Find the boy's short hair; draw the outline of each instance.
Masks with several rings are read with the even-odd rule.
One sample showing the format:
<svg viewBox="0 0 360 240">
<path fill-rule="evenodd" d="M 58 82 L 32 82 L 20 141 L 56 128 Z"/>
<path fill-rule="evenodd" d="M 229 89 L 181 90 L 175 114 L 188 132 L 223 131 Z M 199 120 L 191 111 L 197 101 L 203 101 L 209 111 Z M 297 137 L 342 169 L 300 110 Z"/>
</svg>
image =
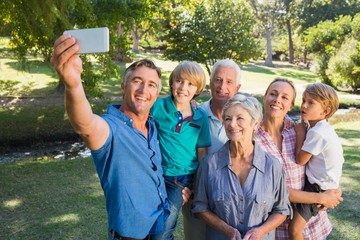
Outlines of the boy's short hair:
<svg viewBox="0 0 360 240">
<path fill-rule="evenodd" d="M 206 82 L 206 78 L 205 73 L 201 66 L 198 63 L 190 61 L 183 61 L 175 67 L 175 68 L 171 73 L 169 79 L 170 93 L 172 96 L 172 83 L 176 80 L 181 78 L 189 81 L 198 88 L 193 98 L 197 97 L 202 92 L 205 87 Z"/>
<path fill-rule="evenodd" d="M 338 96 L 334 88 L 330 86 L 323 83 L 314 83 L 309 85 L 308 84 L 304 92 L 304 94 L 308 94 L 322 105 L 323 108 L 329 108 L 330 110 L 328 114 L 327 114 L 325 118 L 328 119 L 336 112 L 339 107 L 339 101 Z"/>
</svg>

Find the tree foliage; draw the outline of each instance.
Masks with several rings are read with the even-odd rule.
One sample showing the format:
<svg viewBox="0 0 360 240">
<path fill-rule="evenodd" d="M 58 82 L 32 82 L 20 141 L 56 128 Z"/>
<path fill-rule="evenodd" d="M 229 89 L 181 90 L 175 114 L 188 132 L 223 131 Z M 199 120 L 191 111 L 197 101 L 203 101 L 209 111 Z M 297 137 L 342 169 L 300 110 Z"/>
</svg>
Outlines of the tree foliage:
<svg viewBox="0 0 360 240">
<path fill-rule="evenodd" d="M 280 18 L 284 9 L 282 0 L 248 0 L 252 7 L 255 15 L 261 28 L 265 32 L 266 44 L 266 54 L 265 65 L 270 67 L 274 67 L 272 60 L 272 38 L 275 31 L 276 23 Z"/>
<path fill-rule="evenodd" d="M 11 43 L 14 51 L 19 58 L 24 58 L 25 55 L 29 53 L 34 55 L 41 54 L 47 61 L 50 59 L 52 47 L 55 39 L 61 34 L 61 31 L 72 27 L 72 24 L 66 16 L 66 13 L 74 10 L 76 6 L 76 2 L 73 0 L 55 1 L 51 0 L 30 0 L 26 1 L 20 0 L 5 0 L 3 5 L 1 5 L 1 13 L 4 23 L 10 31 L 11 39 Z"/>
<path fill-rule="evenodd" d="M 186 60 L 191 60 L 204 64 L 210 74 L 210 68 L 218 59 L 229 58 L 240 62 L 247 61 L 251 58 L 255 58 L 259 56 L 257 41 L 252 35 L 254 19 L 248 4 L 243 1 L 237 2 L 229 0 L 223 1 L 203 1 L 195 4 L 193 12 L 187 10 L 180 7 L 176 8 L 172 13 L 173 20 L 170 23 L 170 29 L 166 39 L 168 46 L 164 55 L 170 59 L 179 61 Z"/>
<path fill-rule="evenodd" d="M 360 21 L 360 14 L 358 14 L 354 17 L 348 16 L 341 17 L 334 21 L 327 20 L 318 24 L 317 26 L 311 27 L 306 30 L 305 43 L 308 50 L 317 56 L 317 72 L 325 83 L 335 86 L 347 85 L 355 89 L 359 88 L 360 84 L 360 77 L 359 73 L 360 63 L 360 55 L 359 51 L 360 41 L 359 29 Z"/>
<path fill-rule="evenodd" d="M 360 12 L 360 0 L 301 0 L 296 2 L 296 6 L 297 14 L 296 12 L 297 20 L 300 24 L 303 32 L 307 29 L 314 26 L 321 22 L 328 20 L 334 20 L 340 16 L 348 15 L 353 16 Z"/>
</svg>

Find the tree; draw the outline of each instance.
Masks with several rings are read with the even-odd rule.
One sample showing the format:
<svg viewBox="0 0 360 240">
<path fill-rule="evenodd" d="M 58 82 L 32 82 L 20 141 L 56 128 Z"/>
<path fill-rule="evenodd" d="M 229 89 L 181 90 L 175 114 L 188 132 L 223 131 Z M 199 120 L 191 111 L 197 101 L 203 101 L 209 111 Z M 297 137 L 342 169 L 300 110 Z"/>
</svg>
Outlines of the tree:
<svg viewBox="0 0 360 240">
<path fill-rule="evenodd" d="M 297 10 L 297 20 L 300 24 L 303 32 L 310 27 L 314 26 L 321 22 L 328 20 L 334 20 L 340 16 L 348 15 L 353 16 L 359 12 L 360 12 L 360 0 L 299 0 L 301 1 L 296 1 L 296 5 L 295 9 Z"/>
<path fill-rule="evenodd" d="M 350 86 L 353 90 L 355 92 L 359 91 L 360 87 L 360 13 L 355 15 L 350 23 L 351 31 L 349 34 L 345 34 L 344 41 L 342 41 L 341 45 L 333 56 L 329 59 L 328 68 L 326 69 L 326 73 L 330 80 L 333 85 L 337 86 L 341 86 L 343 85 Z M 348 16 L 340 19 L 334 24 L 336 25 L 349 20 Z M 344 27 L 343 23 L 340 27 Z"/>
<path fill-rule="evenodd" d="M 289 63 L 294 63 L 294 51 L 293 36 L 292 21 L 294 18 L 293 10 L 294 0 L 283 0 L 283 4 L 282 4 L 284 8 L 281 20 L 279 20 L 285 22 L 285 24 L 288 36 L 288 40 L 289 46 L 288 44 L 289 59 Z"/>
<path fill-rule="evenodd" d="M 166 39 L 168 46 L 164 55 L 170 59 L 179 61 L 186 60 L 191 60 L 204 64 L 210 74 L 211 67 L 218 59 L 229 58 L 240 62 L 247 61 L 252 58 L 257 58 L 260 54 L 257 50 L 258 43 L 252 35 L 253 25 L 254 19 L 249 6 L 245 1 L 236 2 L 229 0 L 223 1 L 204 1 L 194 4 L 194 10 L 193 12 L 178 6 L 172 13 L 172 19 L 168 26 L 169 30 Z"/>
<path fill-rule="evenodd" d="M 360 62 L 359 45 L 360 47 L 359 34 L 360 14 L 358 14 L 353 18 L 350 16 L 344 16 L 339 18 L 334 21 L 329 20 L 322 22 L 315 26 L 308 28 L 305 32 L 305 43 L 308 50 L 316 55 L 318 67 L 317 71 L 323 82 L 335 86 L 346 84 L 356 89 L 360 86 L 359 77 Z"/>
<path fill-rule="evenodd" d="M 265 31 L 266 37 L 266 54 L 265 65 L 270 67 L 274 67 L 272 60 L 272 37 L 275 30 L 275 23 L 279 18 L 281 14 L 282 4 L 281 0 L 260 0 L 262 1 L 254 0 L 248 0 L 252 7 L 255 15 L 261 25 Z"/>
<path fill-rule="evenodd" d="M 65 0 L 60 2 L 48 0 L 31 0 L 27 1 L 15 0 L 4 0 L 5 4 L 1 5 L 2 9 L 0 9 L 5 20 L 5 23 L 11 31 L 11 43 L 14 51 L 19 59 L 23 60 L 26 54 L 42 55 L 48 62 L 51 56 L 52 47 L 56 37 L 60 35 L 62 30 L 73 27 L 65 13 L 73 11 L 76 5 L 75 0 Z"/>
<path fill-rule="evenodd" d="M 298 0 L 294 2 L 293 9 L 294 15 L 296 16 L 295 21 L 297 26 L 299 26 L 298 31 L 299 36 L 303 35 L 307 29 L 327 20 L 334 20 L 338 17 L 348 15 L 353 16 L 360 11 L 360 0 Z M 306 47 L 303 48 L 304 62 L 306 62 L 308 50 Z"/>
<path fill-rule="evenodd" d="M 344 85 L 352 88 L 355 93 L 360 87 L 360 41 L 355 40 L 354 38 L 350 37 L 344 41 L 340 48 L 334 56 L 330 58 L 327 70 L 326 68 L 326 73 L 330 80 L 332 84 L 336 86 L 340 86 Z"/>
<path fill-rule="evenodd" d="M 96 1 L 88 0 L 65 0 L 61 1 L 51 0 L 30 0 L 26 1 L 18 0 L 5 0 L 6 3 L 0 5 L 0 10 L 3 20 L 10 32 L 11 38 L 10 42 L 13 50 L 19 60 L 26 66 L 26 62 L 29 54 L 38 57 L 42 56 L 45 61 L 49 62 L 52 52 L 53 44 L 57 37 L 61 35 L 64 30 L 76 28 L 82 28 L 99 27 L 101 23 L 99 15 L 96 14 L 95 9 Z M 98 87 L 98 81 L 105 79 L 112 75 L 118 76 L 118 70 L 110 60 L 113 55 L 113 49 L 111 49 L 109 54 L 103 55 L 94 55 L 101 67 L 96 72 L 90 56 L 85 55 L 81 57 L 84 63 L 84 69 L 82 76 L 87 93 L 97 96 L 101 95 Z M 60 80 L 56 90 L 61 93 L 64 88 Z"/>
</svg>

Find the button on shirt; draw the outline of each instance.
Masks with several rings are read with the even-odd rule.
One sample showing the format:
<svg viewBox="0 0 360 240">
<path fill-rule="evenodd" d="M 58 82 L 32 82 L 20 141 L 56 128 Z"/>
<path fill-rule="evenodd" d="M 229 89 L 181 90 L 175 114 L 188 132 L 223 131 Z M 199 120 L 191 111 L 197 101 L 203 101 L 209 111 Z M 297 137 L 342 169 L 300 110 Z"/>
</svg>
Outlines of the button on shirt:
<svg viewBox="0 0 360 240">
<path fill-rule="evenodd" d="M 106 206 L 108 214 L 109 231 L 114 229 L 119 235 L 129 237 L 142 239 L 150 233 L 157 233 L 161 232 L 163 224 L 169 213 L 168 209 L 167 196 L 161 166 L 161 158 L 155 125 L 150 117 L 147 122 L 148 132 L 148 139 L 138 130 L 132 126 L 132 119 L 119 110 L 119 106 L 109 106 L 106 113 L 101 116 L 108 124 L 110 128 L 110 134 L 103 147 L 97 150 L 91 152 L 106 200 Z"/>
<path fill-rule="evenodd" d="M 284 215 L 290 215 L 291 211 L 288 195 L 285 184 L 285 174 L 280 163 L 272 158 L 259 146 L 255 143 L 253 165 L 243 187 L 241 186 L 237 176 L 231 169 L 231 165 L 229 147 L 228 141 L 219 151 L 207 157 L 200 166 L 197 175 L 197 181 L 192 213 L 211 211 L 228 224 L 238 229 L 243 237 L 252 228 L 261 225 L 266 221 L 270 214 L 277 213 Z M 227 239 L 225 235 L 206 225 L 206 240 L 216 240 Z M 272 231 L 261 239 L 275 239 L 275 231 Z"/>
</svg>

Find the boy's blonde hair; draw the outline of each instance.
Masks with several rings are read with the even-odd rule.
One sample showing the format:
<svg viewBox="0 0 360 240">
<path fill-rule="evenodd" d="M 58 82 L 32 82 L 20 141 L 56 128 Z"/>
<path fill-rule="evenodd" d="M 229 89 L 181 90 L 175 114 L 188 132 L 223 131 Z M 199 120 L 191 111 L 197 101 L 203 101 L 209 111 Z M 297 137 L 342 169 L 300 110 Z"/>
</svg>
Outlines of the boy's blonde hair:
<svg viewBox="0 0 360 240">
<path fill-rule="evenodd" d="M 328 108 L 329 109 L 329 113 L 324 117 L 328 119 L 336 112 L 339 107 L 339 101 L 338 96 L 335 90 L 335 89 L 328 85 L 321 83 L 308 84 L 303 94 L 308 94 L 317 101 L 321 104 L 324 109 Z"/>
<path fill-rule="evenodd" d="M 206 82 L 206 78 L 205 73 L 201 66 L 198 63 L 190 61 L 184 61 L 177 65 L 170 75 L 169 82 L 170 90 L 170 94 L 172 94 L 172 83 L 177 79 L 178 79 L 182 78 L 187 80 L 197 87 L 197 90 L 193 98 L 197 97 L 203 90 L 205 87 Z"/>
</svg>

